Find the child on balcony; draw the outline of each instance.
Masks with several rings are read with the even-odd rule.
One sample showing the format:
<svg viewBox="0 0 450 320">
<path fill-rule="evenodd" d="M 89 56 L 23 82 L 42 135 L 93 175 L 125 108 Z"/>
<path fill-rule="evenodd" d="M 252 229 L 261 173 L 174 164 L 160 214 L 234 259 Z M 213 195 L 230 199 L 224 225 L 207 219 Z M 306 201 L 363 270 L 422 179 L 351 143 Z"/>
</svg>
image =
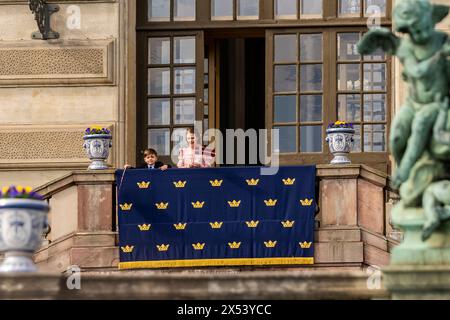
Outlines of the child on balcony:
<svg viewBox="0 0 450 320">
<path fill-rule="evenodd" d="M 193 128 L 186 129 L 186 139 L 188 146 L 179 150 L 178 162 L 177 165 L 178 168 L 203 168 L 212 167 L 214 160 L 214 151 L 205 149 L 201 144 L 197 144 L 198 139 Z"/>
<path fill-rule="evenodd" d="M 137 169 L 146 168 L 150 170 L 157 169 L 164 171 L 172 167 L 170 165 L 166 165 L 160 161 L 158 161 L 158 156 L 156 150 L 149 148 L 151 149 L 148 149 L 144 150 L 143 156 L 145 164 L 141 165 Z M 133 169 L 133 167 L 128 164 L 124 165 L 124 169 Z"/>
</svg>

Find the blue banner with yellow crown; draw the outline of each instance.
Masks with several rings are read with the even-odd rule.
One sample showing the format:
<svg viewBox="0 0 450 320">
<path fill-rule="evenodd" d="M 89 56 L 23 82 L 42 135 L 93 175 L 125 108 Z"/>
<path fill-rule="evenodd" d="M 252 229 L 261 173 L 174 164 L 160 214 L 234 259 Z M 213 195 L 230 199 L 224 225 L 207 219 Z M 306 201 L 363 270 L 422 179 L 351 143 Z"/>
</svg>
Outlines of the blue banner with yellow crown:
<svg viewBox="0 0 450 320">
<path fill-rule="evenodd" d="M 313 240 L 315 207 L 315 176 L 316 170 L 314 166 L 299 166 L 295 167 L 280 167 L 276 175 L 261 175 L 260 167 L 189 169 L 170 169 L 166 171 L 141 169 L 125 170 L 117 170 L 116 175 L 118 194 L 120 269 L 180 267 L 260 265 L 297 265 L 314 263 Z"/>
</svg>

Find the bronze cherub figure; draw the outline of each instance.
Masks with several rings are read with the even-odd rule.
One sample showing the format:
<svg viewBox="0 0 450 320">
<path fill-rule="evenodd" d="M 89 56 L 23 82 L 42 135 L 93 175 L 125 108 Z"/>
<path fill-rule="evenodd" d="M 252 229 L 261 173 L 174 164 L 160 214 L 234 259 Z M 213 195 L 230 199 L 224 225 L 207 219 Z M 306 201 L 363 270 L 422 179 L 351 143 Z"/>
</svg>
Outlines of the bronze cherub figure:
<svg viewBox="0 0 450 320">
<path fill-rule="evenodd" d="M 409 88 L 407 101 L 400 109 L 393 122 L 389 138 L 391 152 L 398 166 L 392 179 L 392 186 L 396 189 L 400 189 L 403 207 L 421 207 L 425 191 L 435 182 L 450 179 L 450 139 L 440 139 L 449 136 L 450 129 L 442 118 L 447 119 L 449 107 L 450 62 L 448 58 L 450 54 L 450 41 L 448 35 L 435 29 L 435 25 L 446 17 L 449 12 L 449 7 L 442 5 L 433 5 L 427 0 L 399 0 L 394 10 L 394 18 L 395 30 L 408 36 L 400 38 L 386 28 L 371 29 L 364 37 L 358 45 L 358 49 L 361 54 L 369 54 L 380 48 L 398 58 L 404 67 L 402 76 L 407 83 Z M 427 211 L 423 237 L 427 239 L 440 223 L 436 223 L 439 210 Z M 435 185 L 429 193 L 427 199 L 431 199 L 431 194 L 436 194 Z M 432 198 L 442 200 L 442 196 Z M 447 200 L 450 204 L 450 193 Z"/>
</svg>

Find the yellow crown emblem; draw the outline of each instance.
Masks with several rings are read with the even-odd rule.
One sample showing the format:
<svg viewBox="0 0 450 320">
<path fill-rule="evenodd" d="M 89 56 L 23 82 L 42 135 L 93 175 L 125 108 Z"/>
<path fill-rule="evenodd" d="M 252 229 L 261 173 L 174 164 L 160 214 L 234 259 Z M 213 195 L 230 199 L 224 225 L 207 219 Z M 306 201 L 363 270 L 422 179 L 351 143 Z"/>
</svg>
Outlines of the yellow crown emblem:
<svg viewBox="0 0 450 320">
<path fill-rule="evenodd" d="M 184 188 L 187 182 L 188 181 L 180 181 L 176 182 L 173 182 L 173 184 L 174 184 L 176 188 Z"/>
<path fill-rule="evenodd" d="M 203 208 L 203 207 L 205 203 L 204 201 L 202 202 L 197 201 L 197 202 L 194 203 L 194 202 L 191 203 L 193 207 L 193 208 L 198 209 Z"/>
<path fill-rule="evenodd" d="M 268 200 L 264 200 L 264 201 L 266 205 L 266 206 L 270 207 L 274 207 L 276 205 L 277 201 L 278 200 L 274 200 L 270 199 Z"/>
<path fill-rule="evenodd" d="M 126 204 L 120 204 L 120 207 L 122 211 L 130 211 L 132 207 L 132 204 L 124 203 Z"/>
<path fill-rule="evenodd" d="M 300 200 L 302 206 L 311 206 L 313 201 L 313 199 L 303 199 L 305 200 Z"/>
<path fill-rule="evenodd" d="M 150 182 L 149 182 L 141 181 L 143 182 L 138 182 L 137 184 L 140 189 L 148 189 L 150 185 Z"/>
<path fill-rule="evenodd" d="M 210 182 L 210 183 L 212 187 L 220 187 L 222 185 L 223 181 L 224 180 L 220 180 L 220 181 L 216 179 L 217 180 L 212 181 L 211 179 Z"/>
<path fill-rule="evenodd" d="M 134 248 L 134 246 L 128 246 L 128 245 L 124 247 L 121 247 L 121 250 L 125 253 L 132 253 L 132 252 Z"/>
<path fill-rule="evenodd" d="M 269 240 L 268 242 L 264 242 L 265 246 L 268 248 L 274 248 L 276 246 L 277 242 L 278 241 L 273 241 Z"/>
<path fill-rule="evenodd" d="M 158 250 L 158 251 L 163 252 L 168 251 L 170 245 L 169 244 L 165 245 L 166 244 L 162 244 L 160 245 L 156 245 L 156 246 Z"/>
<path fill-rule="evenodd" d="M 203 250 L 205 246 L 205 243 L 202 244 L 198 243 L 196 244 L 192 244 L 192 245 L 195 251 L 196 250 Z"/>
<path fill-rule="evenodd" d="M 151 226 L 151 224 L 145 224 L 141 225 L 138 225 L 138 227 L 140 230 L 141 231 L 149 231 Z"/>
<path fill-rule="evenodd" d="M 224 222 L 213 222 L 215 223 L 210 223 L 211 228 L 214 229 L 220 229 L 222 227 L 223 223 Z"/>
<path fill-rule="evenodd" d="M 311 247 L 312 243 L 313 242 L 309 242 L 309 243 L 305 241 L 306 242 L 301 243 L 301 241 L 299 244 L 302 249 L 309 249 Z"/>
<path fill-rule="evenodd" d="M 253 179 L 247 180 L 246 181 L 249 186 L 257 186 L 259 182 L 259 179 L 256 179 L 256 180 L 252 178 Z"/>
<path fill-rule="evenodd" d="M 241 202 L 241 200 L 238 201 L 234 200 L 232 201 L 228 201 L 229 206 L 232 208 L 236 208 L 240 206 Z"/>
<path fill-rule="evenodd" d="M 155 204 L 158 210 L 164 210 L 168 208 L 169 203 L 165 203 L 161 202 L 162 203 L 157 203 Z"/>
<path fill-rule="evenodd" d="M 294 185 L 296 179 L 295 178 L 291 179 L 292 178 L 288 178 L 286 179 L 282 179 L 282 180 L 284 184 L 285 185 Z"/>
<path fill-rule="evenodd" d="M 178 230 L 185 230 L 185 229 L 187 225 L 187 223 L 177 223 L 179 224 L 174 224 L 175 229 Z"/>
<path fill-rule="evenodd" d="M 232 249 L 239 249 L 241 245 L 241 242 L 231 242 L 233 243 L 228 243 L 229 247 Z"/>
<path fill-rule="evenodd" d="M 260 221 L 255 221 L 251 220 L 253 221 L 246 221 L 247 226 L 250 228 L 256 228 L 258 226 L 259 222 Z"/>
<path fill-rule="evenodd" d="M 284 228 L 292 228 L 295 222 L 296 221 L 292 221 L 286 220 L 287 221 L 282 221 L 281 223 Z"/>
</svg>

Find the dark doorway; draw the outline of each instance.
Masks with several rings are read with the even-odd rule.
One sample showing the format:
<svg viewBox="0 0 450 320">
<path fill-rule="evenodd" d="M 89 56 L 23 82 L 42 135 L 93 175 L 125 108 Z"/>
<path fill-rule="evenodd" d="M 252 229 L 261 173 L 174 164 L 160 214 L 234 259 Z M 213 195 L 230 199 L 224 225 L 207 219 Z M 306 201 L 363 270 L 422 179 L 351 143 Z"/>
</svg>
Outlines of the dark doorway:
<svg viewBox="0 0 450 320">
<path fill-rule="evenodd" d="M 265 129 L 265 38 L 233 38 L 217 40 L 216 44 L 220 53 L 219 95 L 220 107 L 220 129 L 224 136 L 224 147 L 227 143 L 225 133 L 227 129 L 241 129 L 245 131 L 249 129 L 255 129 L 258 134 L 259 129 Z M 257 163 L 251 163 L 248 150 L 250 141 L 246 138 L 246 155 L 245 164 L 237 164 L 237 153 L 235 147 L 235 159 L 234 164 L 223 164 L 228 166 L 235 165 L 261 165 L 257 156 Z M 223 156 L 224 162 L 226 162 L 226 147 Z"/>
</svg>

